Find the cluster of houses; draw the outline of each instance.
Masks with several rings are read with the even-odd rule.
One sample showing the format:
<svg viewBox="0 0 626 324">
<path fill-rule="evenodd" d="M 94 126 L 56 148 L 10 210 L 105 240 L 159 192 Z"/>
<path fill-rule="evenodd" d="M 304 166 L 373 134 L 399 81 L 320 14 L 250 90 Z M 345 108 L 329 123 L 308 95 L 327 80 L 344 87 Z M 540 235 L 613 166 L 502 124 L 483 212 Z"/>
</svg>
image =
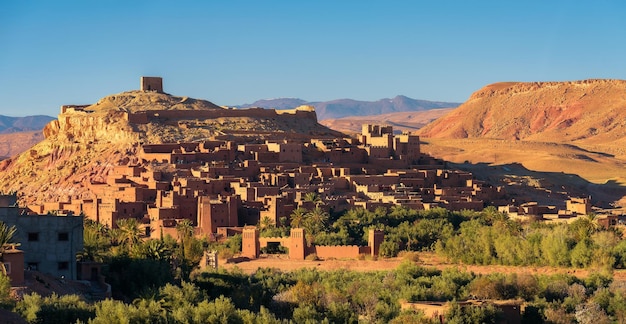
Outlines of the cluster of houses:
<svg viewBox="0 0 626 324">
<path fill-rule="evenodd" d="M 61 200 L 18 208 L 15 194 L 0 196 L 0 221 L 18 227 L 18 240 L 25 252 L 24 263 L 27 268 L 44 270 L 57 276 L 73 279 L 83 276 L 75 269 L 76 255 L 82 248 L 83 216 L 114 229 L 120 219 L 134 218 L 144 224 L 146 237 L 158 238 L 168 234 L 177 237 L 176 226 L 182 219 L 193 223 L 195 234 L 217 239 L 245 231 L 246 226 L 257 225 L 262 222 L 279 226 L 289 224 L 292 212 L 298 208 L 311 209 L 318 206 L 331 214 L 355 208 L 375 209 L 381 207 L 401 206 L 421 210 L 440 207 L 452 210 L 481 210 L 488 205 L 502 206 L 500 210 L 522 220 L 567 221 L 591 212 L 591 202 L 585 198 L 572 198 L 566 204 L 565 210 L 529 203 L 514 206 L 507 198 L 503 187 L 495 187 L 475 179 L 470 172 L 447 169 L 445 163 L 421 153 L 419 136 L 409 134 L 396 134 L 391 126 L 363 125 L 361 134 L 355 138 L 339 138 L 294 136 L 288 140 L 272 140 L 254 136 L 222 137 L 187 143 L 142 144 L 136 158 L 115 166 L 104 181 L 89 184 L 89 199 L 70 197 Z M 330 250 L 321 249 L 318 253 L 331 256 L 336 252 L 342 256 L 363 253 L 377 253 L 382 233 L 374 233 L 369 246 Z M 250 229 L 245 233 L 244 253 L 252 258 L 258 256 L 259 245 L 268 243 L 259 238 L 257 233 Z M 149 79 L 142 79 L 142 89 L 162 91 L 162 83 Z M 297 232 L 289 239 L 291 245 L 298 245 L 304 234 Z M 299 249 L 293 258 L 302 258 L 311 251 Z M 615 224 L 618 218 L 606 218 L 607 226 Z"/>
<path fill-rule="evenodd" d="M 395 135 L 391 126 L 364 125 L 360 139 L 310 139 L 306 141 L 275 141 L 239 142 L 235 140 L 217 140 L 189 143 L 145 144 L 141 148 L 137 161 L 115 167 L 104 183 L 92 183 L 89 188 L 94 197 L 87 199 L 72 199 L 27 206 L 29 212 L 39 214 L 55 212 L 79 214 L 110 227 L 115 227 L 118 219 L 135 218 L 145 224 L 146 235 L 157 237 L 166 234 L 176 235 L 175 226 L 181 219 L 188 219 L 196 228 L 196 233 L 209 236 L 241 230 L 244 225 L 255 225 L 263 221 L 280 226 L 289 221 L 290 214 L 297 208 L 310 209 L 317 205 L 329 212 L 339 212 L 353 208 L 372 209 L 397 205 L 418 209 L 441 207 L 453 210 L 471 209 L 480 211 L 487 204 L 506 204 L 505 194 L 501 187 L 493 187 L 472 178 L 472 173 L 446 169 L 444 163 L 421 154 L 418 136 L 406 134 Z M 321 204 L 311 201 L 309 192 L 314 194 Z"/>
</svg>

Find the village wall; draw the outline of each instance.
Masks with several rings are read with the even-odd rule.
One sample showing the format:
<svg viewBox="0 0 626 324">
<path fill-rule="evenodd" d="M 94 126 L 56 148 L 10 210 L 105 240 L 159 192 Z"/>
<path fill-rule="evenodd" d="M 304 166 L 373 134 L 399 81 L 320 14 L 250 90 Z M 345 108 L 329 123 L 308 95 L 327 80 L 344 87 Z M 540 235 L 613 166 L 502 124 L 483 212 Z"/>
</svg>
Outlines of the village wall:
<svg viewBox="0 0 626 324">
<path fill-rule="evenodd" d="M 319 258 L 324 259 L 331 259 L 329 258 L 341 259 L 345 258 L 350 259 L 354 259 L 358 257 L 360 253 L 360 247 L 355 245 L 350 245 L 348 246 L 314 246 L 314 252 Z"/>
<path fill-rule="evenodd" d="M 224 109 L 204 110 L 151 110 L 128 113 L 125 119 L 134 124 L 145 124 L 151 122 L 158 122 L 162 123 L 169 120 L 188 119 L 211 119 L 228 117 L 231 118 L 282 118 L 311 119 L 316 121 L 317 117 L 315 111 L 296 110 L 289 112 L 282 112 L 272 109 L 256 108 L 240 109 L 222 108 Z"/>
</svg>

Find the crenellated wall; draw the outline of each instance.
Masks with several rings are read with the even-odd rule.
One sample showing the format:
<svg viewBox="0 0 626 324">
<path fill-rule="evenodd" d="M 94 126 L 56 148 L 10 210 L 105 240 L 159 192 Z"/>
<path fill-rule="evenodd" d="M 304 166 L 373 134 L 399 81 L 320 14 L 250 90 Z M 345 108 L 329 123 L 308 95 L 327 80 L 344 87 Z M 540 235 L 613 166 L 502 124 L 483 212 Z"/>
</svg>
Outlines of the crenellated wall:
<svg viewBox="0 0 626 324">
<path fill-rule="evenodd" d="M 130 113 L 125 112 L 124 119 L 134 124 L 145 124 L 151 122 L 165 122 L 169 120 L 186 119 L 210 119 L 226 117 L 249 118 L 286 118 L 309 119 L 317 121 L 315 110 L 305 110 L 299 109 L 284 111 L 272 109 L 256 108 L 241 109 L 223 108 L 225 109 L 203 110 L 149 110 Z"/>
</svg>

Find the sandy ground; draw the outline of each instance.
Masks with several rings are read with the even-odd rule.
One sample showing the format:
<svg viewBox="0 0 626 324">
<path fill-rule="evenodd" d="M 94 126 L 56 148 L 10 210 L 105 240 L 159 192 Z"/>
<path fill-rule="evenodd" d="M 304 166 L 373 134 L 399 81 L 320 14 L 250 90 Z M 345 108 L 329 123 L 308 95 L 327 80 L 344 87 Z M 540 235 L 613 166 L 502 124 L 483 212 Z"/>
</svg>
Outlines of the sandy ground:
<svg viewBox="0 0 626 324">
<path fill-rule="evenodd" d="M 253 273 L 260 268 L 275 268 L 287 272 L 305 268 L 314 268 L 323 271 L 328 271 L 342 269 L 357 271 L 383 271 L 394 270 L 404 260 L 401 258 L 396 258 L 373 260 L 327 260 L 313 261 L 305 260 L 301 261 L 297 260 L 290 260 L 285 256 L 269 255 L 271 256 L 263 256 L 259 259 L 246 261 L 235 263 L 221 263 L 220 267 L 228 269 L 239 268 L 245 273 Z M 589 276 L 595 269 L 562 268 L 550 267 L 509 266 L 493 265 L 484 266 L 447 263 L 433 253 L 424 252 L 419 254 L 419 260 L 417 263 L 426 267 L 434 267 L 441 270 L 449 268 L 454 268 L 479 274 L 502 273 L 511 273 L 540 275 L 567 274 L 582 278 Z M 626 270 L 614 270 L 614 280 L 626 281 Z"/>
</svg>

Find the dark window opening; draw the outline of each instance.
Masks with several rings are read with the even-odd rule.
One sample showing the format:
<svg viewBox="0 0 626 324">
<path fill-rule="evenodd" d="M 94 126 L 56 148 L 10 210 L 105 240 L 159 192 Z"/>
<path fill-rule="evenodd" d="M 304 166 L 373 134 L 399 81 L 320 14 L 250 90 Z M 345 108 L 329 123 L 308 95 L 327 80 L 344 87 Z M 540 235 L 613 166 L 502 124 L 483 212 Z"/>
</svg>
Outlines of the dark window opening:
<svg viewBox="0 0 626 324">
<path fill-rule="evenodd" d="M 69 241 L 69 233 L 67 232 L 62 232 L 58 233 L 58 241 Z"/>
<path fill-rule="evenodd" d="M 65 261 L 61 262 L 58 262 L 58 270 L 68 270 L 69 268 L 69 262 Z"/>
<path fill-rule="evenodd" d="M 38 269 L 38 263 L 34 262 L 29 262 L 25 265 L 27 265 L 27 270 L 37 271 Z"/>
<path fill-rule="evenodd" d="M 29 231 L 27 240 L 30 242 L 37 241 L 39 241 L 39 233 L 37 232 L 30 232 Z"/>
</svg>

